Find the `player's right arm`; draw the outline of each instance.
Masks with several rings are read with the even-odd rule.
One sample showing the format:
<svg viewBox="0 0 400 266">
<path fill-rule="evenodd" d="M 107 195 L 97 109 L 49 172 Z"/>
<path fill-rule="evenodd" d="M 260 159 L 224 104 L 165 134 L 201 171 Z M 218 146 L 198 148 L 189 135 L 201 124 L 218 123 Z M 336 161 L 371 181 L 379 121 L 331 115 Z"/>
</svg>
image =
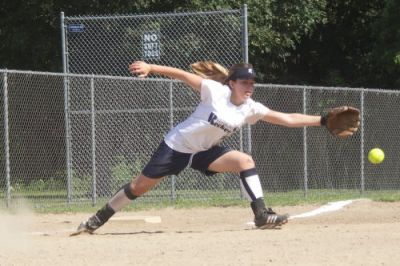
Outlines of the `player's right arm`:
<svg viewBox="0 0 400 266">
<path fill-rule="evenodd" d="M 152 64 L 148 64 L 142 61 L 136 61 L 129 65 L 129 70 L 132 74 L 136 74 L 140 77 L 147 77 L 151 73 L 163 75 L 171 78 L 180 80 L 182 81 L 200 93 L 201 85 L 203 78 L 197 75 L 177 68 L 166 66 Z"/>
</svg>

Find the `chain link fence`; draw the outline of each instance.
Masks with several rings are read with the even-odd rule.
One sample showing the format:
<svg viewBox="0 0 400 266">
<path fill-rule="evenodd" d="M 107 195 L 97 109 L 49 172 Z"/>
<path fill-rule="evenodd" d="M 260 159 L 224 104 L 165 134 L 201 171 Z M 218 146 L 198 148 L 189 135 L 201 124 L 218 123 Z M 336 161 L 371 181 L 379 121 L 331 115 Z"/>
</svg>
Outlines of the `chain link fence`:
<svg viewBox="0 0 400 266">
<path fill-rule="evenodd" d="M 0 186 L 5 205 L 17 204 L 21 198 L 38 206 L 93 203 L 107 199 L 122 185 L 130 181 L 133 176 L 138 174 L 167 131 L 182 120 L 193 111 L 199 100 L 198 95 L 180 82 L 163 79 L 141 79 L 118 77 L 11 71 L 0 71 L 2 140 L 1 145 Z M 278 111 L 317 114 L 325 111 L 330 107 L 347 104 L 360 108 L 362 112 L 362 122 L 360 130 L 351 138 L 344 140 L 334 138 L 323 128 L 286 128 L 260 122 L 251 127 L 251 132 L 246 129 L 229 138 L 225 144 L 233 148 L 251 152 L 256 163 L 266 195 L 286 194 L 294 198 L 330 193 L 365 193 L 369 191 L 386 191 L 397 194 L 400 189 L 399 136 L 398 120 L 400 115 L 400 92 L 364 89 L 268 85 L 258 84 L 253 98 Z M 209 178 L 188 168 L 178 176 L 169 176 L 140 200 L 187 199 L 204 200 L 212 198 L 241 198 L 238 177 L 233 174 L 220 174 Z M 372 165 L 366 159 L 368 151 L 376 146 L 385 150 L 386 159 L 379 165 Z M 64 94 L 64 88 L 69 88 L 68 94 Z"/>
<path fill-rule="evenodd" d="M 57 74 L 40 75 L 33 72 L 19 72 L 1 71 L 1 120 L 2 124 L 1 137 L 1 162 L 0 171 L 2 175 L 0 179 L 1 194 L 8 206 L 11 202 L 20 199 L 31 201 L 52 199 L 65 202 L 66 192 L 62 190 L 66 188 L 65 141 L 65 132 L 63 112 L 64 108 L 63 99 L 63 77 Z"/>
<path fill-rule="evenodd" d="M 71 73 L 109 75 L 116 76 L 130 76 L 128 65 L 135 60 L 143 60 L 147 62 L 178 67 L 186 70 L 190 64 L 197 61 L 208 60 L 216 61 L 226 66 L 230 66 L 236 63 L 246 61 L 247 57 L 247 9 L 245 5 L 242 10 L 231 10 L 185 13 L 164 13 L 122 16 L 66 17 L 61 12 L 61 26 L 63 39 L 64 73 Z"/>
<path fill-rule="evenodd" d="M 107 197 L 113 194 L 117 189 L 131 180 L 133 176 L 138 175 L 160 142 L 167 131 L 185 118 L 193 111 L 199 101 L 199 96 L 179 82 L 161 79 L 107 78 L 68 77 L 69 89 L 69 131 L 71 161 L 69 174 L 73 182 L 69 199 L 73 201 L 82 198 L 87 198 L 90 191 L 94 204 L 97 196 Z M 188 194 L 192 198 L 204 198 L 205 193 L 215 194 L 218 190 L 225 190 L 225 196 L 239 196 L 237 189 L 239 181 L 229 175 L 224 175 L 216 182 L 214 178 L 202 176 L 198 172 L 187 170 L 183 173 L 181 178 L 171 177 L 145 196 L 152 198 L 162 197 L 175 199 L 179 190 L 181 195 Z M 243 132 L 240 132 L 230 139 L 230 145 L 237 149 L 243 148 L 239 140 Z"/>
</svg>

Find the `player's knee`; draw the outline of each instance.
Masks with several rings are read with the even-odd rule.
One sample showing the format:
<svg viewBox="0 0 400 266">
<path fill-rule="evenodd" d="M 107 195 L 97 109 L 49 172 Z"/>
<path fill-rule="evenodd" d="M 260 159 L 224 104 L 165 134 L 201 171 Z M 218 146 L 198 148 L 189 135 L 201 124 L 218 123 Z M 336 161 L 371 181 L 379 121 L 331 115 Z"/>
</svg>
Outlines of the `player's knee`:
<svg viewBox="0 0 400 266">
<path fill-rule="evenodd" d="M 138 177 L 136 177 L 128 184 L 130 185 L 126 187 L 126 194 L 129 191 L 130 194 L 136 196 L 134 197 L 139 197 L 143 195 L 145 192 L 142 187 L 141 182 L 138 182 Z"/>
<path fill-rule="evenodd" d="M 241 171 L 253 168 L 255 167 L 255 163 L 253 159 L 250 155 L 244 154 L 243 155 L 240 159 L 239 164 L 240 171 Z"/>
<path fill-rule="evenodd" d="M 129 187 L 130 191 L 132 194 L 137 196 L 138 197 L 143 195 L 146 191 L 142 190 L 144 189 L 142 188 L 133 182 L 131 182 Z"/>
<path fill-rule="evenodd" d="M 150 190 L 161 181 L 162 178 L 157 179 L 151 178 L 146 177 L 142 175 L 139 176 L 132 180 L 129 187 L 133 195 L 135 195 L 137 197 L 141 196 Z"/>
<path fill-rule="evenodd" d="M 126 195 L 130 200 L 134 200 L 135 199 L 139 196 L 141 195 L 136 195 L 134 192 L 134 190 L 132 186 L 132 183 L 127 183 L 123 188 Z"/>
</svg>

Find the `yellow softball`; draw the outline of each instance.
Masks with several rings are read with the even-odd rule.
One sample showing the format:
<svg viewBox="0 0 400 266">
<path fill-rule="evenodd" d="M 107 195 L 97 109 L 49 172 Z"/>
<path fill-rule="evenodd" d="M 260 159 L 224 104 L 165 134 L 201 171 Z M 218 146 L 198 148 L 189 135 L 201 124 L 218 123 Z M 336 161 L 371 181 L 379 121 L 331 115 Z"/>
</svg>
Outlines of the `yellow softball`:
<svg viewBox="0 0 400 266">
<path fill-rule="evenodd" d="M 368 160 L 373 164 L 379 164 L 384 160 L 385 156 L 384 151 L 378 148 L 374 148 L 370 150 L 368 156 Z"/>
</svg>

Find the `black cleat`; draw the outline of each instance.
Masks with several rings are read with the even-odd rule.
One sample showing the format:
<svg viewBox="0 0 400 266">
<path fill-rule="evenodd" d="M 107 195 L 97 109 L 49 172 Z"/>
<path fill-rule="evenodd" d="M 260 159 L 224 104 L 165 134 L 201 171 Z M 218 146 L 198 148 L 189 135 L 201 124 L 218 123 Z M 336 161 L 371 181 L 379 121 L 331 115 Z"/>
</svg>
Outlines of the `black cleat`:
<svg viewBox="0 0 400 266">
<path fill-rule="evenodd" d="M 262 198 L 257 198 L 256 200 L 251 203 L 251 207 L 255 216 L 254 221 L 255 224 L 257 228 L 262 229 L 271 229 L 284 224 L 288 222 L 289 215 L 288 214 L 280 215 L 276 214 L 271 208 L 266 208 L 265 206 L 264 199 Z"/>
<path fill-rule="evenodd" d="M 281 215 L 277 214 L 270 208 L 265 208 L 260 211 L 259 211 L 255 217 L 254 221 L 257 228 L 262 229 L 272 229 L 278 226 L 280 226 L 288 222 L 289 215 L 287 214 Z"/>
<path fill-rule="evenodd" d="M 76 231 L 70 234 L 70 236 L 74 236 L 78 235 L 82 233 L 86 233 L 93 234 L 93 232 L 99 228 L 102 224 L 96 215 L 92 215 L 87 221 L 83 221 L 78 227 Z"/>
<path fill-rule="evenodd" d="M 80 224 L 75 232 L 70 235 L 73 236 L 78 235 L 85 232 L 91 234 L 100 227 L 108 221 L 111 216 L 115 214 L 115 211 L 110 207 L 108 203 L 107 204 L 97 211 L 97 213 L 92 216 L 86 221 L 85 221 Z"/>
</svg>

